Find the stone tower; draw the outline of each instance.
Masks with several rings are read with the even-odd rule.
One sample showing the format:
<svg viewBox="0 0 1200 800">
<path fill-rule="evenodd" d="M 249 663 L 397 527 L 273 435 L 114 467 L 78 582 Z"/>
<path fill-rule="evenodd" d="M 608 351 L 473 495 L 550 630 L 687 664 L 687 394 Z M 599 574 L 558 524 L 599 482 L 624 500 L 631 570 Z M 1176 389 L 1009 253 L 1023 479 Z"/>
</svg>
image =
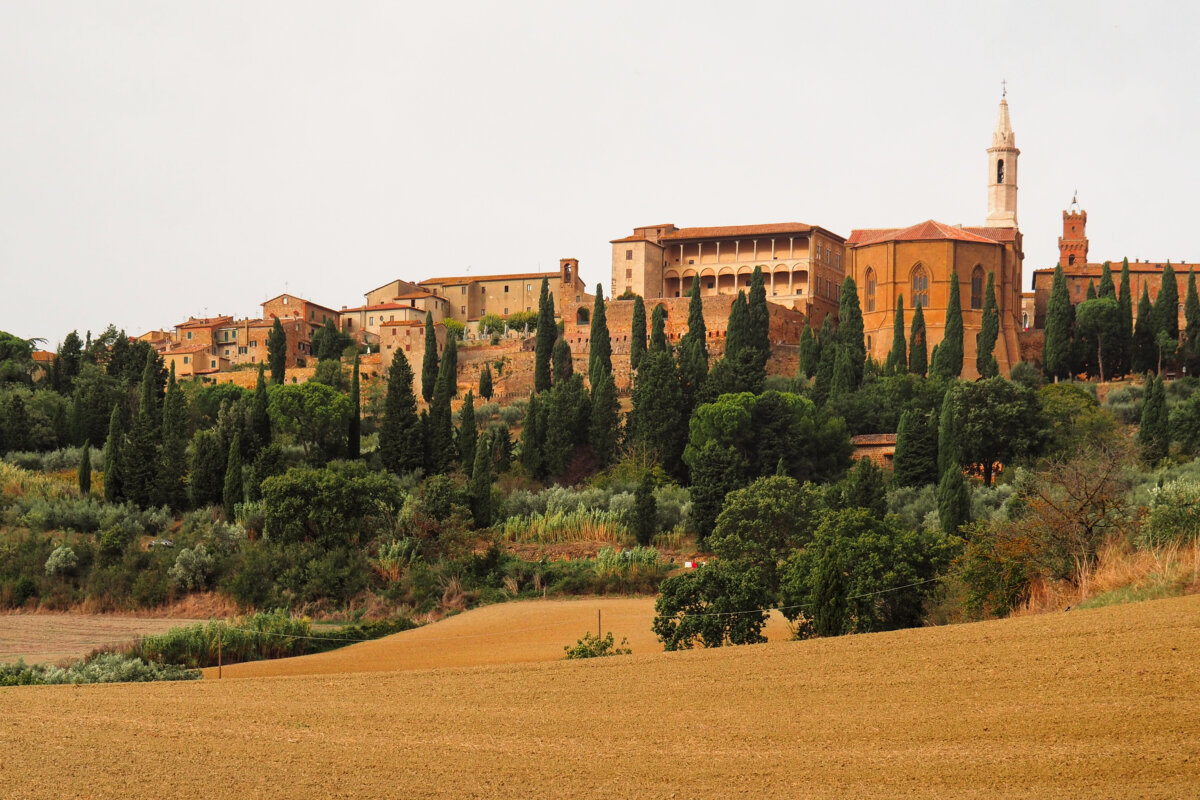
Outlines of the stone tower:
<svg viewBox="0 0 1200 800">
<path fill-rule="evenodd" d="M 1059 238 L 1060 259 L 1059 264 L 1063 267 L 1087 264 L 1088 252 L 1088 240 L 1086 236 L 1086 230 L 1087 212 L 1080 210 L 1076 196 L 1068 209 L 1063 211 L 1063 234 Z"/>
<path fill-rule="evenodd" d="M 1011 127 L 1006 97 L 1002 96 L 997 122 L 991 146 L 988 150 L 989 171 L 988 186 L 988 213 L 985 225 L 989 227 L 1017 228 L 1017 163 L 1020 152 L 1015 145 L 1015 137 Z"/>
</svg>

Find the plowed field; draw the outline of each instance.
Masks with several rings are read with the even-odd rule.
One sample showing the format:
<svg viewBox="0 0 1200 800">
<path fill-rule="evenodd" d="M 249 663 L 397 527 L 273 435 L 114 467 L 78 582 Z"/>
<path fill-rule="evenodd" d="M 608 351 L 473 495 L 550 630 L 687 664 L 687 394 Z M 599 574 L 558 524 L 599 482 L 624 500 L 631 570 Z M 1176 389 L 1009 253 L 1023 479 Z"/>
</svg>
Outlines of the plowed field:
<svg viewBox="0 0 1200 800">
<path fill-rule="evenodd" d="M 65 659 L 82 657 L 101 647 L 117 645 L 135 639 L 138 635 L 162 632 L 172 627 L 191 624 L 194 620 L 63 613 L 65 614 L 22 614 L 0 615 L 0 663 L 12 662 L 22 657 L 27 663 L 54 663 Z"/>
<path fill-rule="evenodd" d="M 824 640 L 668 654 L 646 652 L 600 660 L 146 685 L 11 688 L 0 690 L 0 797 L 200 797 L 204 798 L 451 797 L 1044 798 L 1200 797 L 1200 596 L 985 623 Z"/>
</svg>

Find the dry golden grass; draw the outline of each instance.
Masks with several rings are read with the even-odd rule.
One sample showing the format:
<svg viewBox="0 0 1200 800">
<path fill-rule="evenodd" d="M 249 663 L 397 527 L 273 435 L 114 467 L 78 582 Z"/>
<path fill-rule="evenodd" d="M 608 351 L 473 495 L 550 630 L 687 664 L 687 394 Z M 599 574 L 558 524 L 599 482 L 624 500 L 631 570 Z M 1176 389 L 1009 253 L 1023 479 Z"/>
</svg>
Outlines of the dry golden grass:
<svg viewBox="0 0 1200 800">
<path fill-rule="evenodd" d="M 669 654 L 645 653 L 604 659 L 383 673 L 111 686 L 9 688 L 0 690 L 0 740 L 5 746 L 0 797 L 202 797 L 207 798 L 452 797 L 1043 798 L 1180 798 L 1200 795 L 1200 596 L 1096 609 L 867 636 Z"/>
<path fill-rule="evenodd" d="M 16 614 L 0 615 L 0 663 L 12 662 L 21 657 L 27 663 L 53 663 L 84 656 L 99 648 L 119 645 L 130 641 L 142 634 L 159 633 L 176 626 L 189 624 L 195 620 L 174 618 L 151 618 L 126 616 L 65 613 L 61 614 Z"/>
</svg>

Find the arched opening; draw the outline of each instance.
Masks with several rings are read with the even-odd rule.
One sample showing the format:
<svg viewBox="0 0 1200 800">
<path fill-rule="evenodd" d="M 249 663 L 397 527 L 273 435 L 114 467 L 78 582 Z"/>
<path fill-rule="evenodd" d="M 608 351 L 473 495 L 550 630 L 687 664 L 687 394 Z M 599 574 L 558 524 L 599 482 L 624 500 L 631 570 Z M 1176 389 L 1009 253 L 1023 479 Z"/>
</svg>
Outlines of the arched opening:
<svg viewBox="0 0 1200 800">
<path fill-rule="evenodd" d="M 984 272 L 981 266 L 976 265 L 973 270 L 971 280 L 971 309 L 981 309 L 983 305 L 984 285 Z"/>
<path fill-rule="evenodd" d="M 1005 167 L 1003 159 L 998 159 L 997 163 L 996 182 L 998 184 L 1003 184 L 1005 175 Z"/>
<path fill-rule="evenodd" d="M 1075 254 L 1070 254 L 1068 257 L 1068 266 L 1073 266 L 1075 263 L 1075 258 L 1076 258 Z"/>
<path fill-rule="evenodd" d="M 576 313 L 576 323 L 580 325 L 590 324 L 590 310 L 585 307 L 580 307 Z"/>
<path fill-rule="evenodd" d="M 724 267 L 717 277 L 717 294 L 728 294 L 735 293 L 736 287 L 736 277 L 732 269 Z"/>
<path fill-rule="evenodd" d="M 872 313 L 876 308 L 876 274 L 872 267 L 868 267 L 865 274 L 865 310 Z"/>
<path fill-rule="evenodd" d="M 913 269 L 911 275 L 912 298 L 914 308 L 918 306 L 924 307 L 928 307 L 929 299 L 929 281 L 928 274 L 922 265 L 918 264 Z"/>
</svg>

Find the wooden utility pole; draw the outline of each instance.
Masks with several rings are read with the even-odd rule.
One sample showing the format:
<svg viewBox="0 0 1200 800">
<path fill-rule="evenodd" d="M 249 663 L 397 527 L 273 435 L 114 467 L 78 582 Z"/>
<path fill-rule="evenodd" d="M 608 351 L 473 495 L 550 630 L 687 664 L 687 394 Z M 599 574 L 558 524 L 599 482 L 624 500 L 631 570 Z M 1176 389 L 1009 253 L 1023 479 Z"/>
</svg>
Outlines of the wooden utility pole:
<svg viewBox="0 0 1200 800">
<path fill-rule="evenodd" d="M 223 665 L 222 664 L 222 629 L 218 626 L 218 679 L 222 678 Z"/>
</svg>

